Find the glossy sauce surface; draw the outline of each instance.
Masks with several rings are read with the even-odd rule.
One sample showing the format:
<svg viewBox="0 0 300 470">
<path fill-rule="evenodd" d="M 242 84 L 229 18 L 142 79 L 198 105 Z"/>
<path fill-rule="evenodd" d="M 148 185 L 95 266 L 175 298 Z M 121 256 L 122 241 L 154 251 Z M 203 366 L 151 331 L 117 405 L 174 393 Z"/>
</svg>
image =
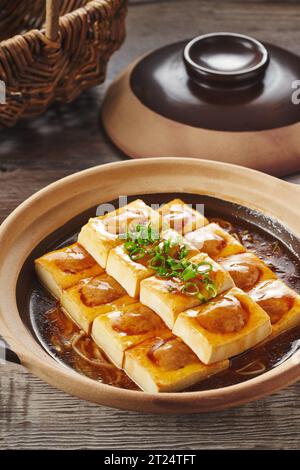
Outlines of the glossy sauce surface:
<svg viewBox="0 0 300 470">
<path fill-rule="evenodd" d="M 126 307 L 120 310 L 107 315 L 112 319 L 113 329 L 123 335 L 129 336 L 138 335 L 143 335 L 149 332 L 156 331 L 164 327 L 162 320 L 151 310 L 147 307 L 141 304 L 134 304 L 126 308 Z"/>
<path fill-rule="evenodd" d="M 62 271 L 66 273 L 75 274 L 84 270 L 86 270 L 94 266 L 95 262 L 93 258 L 81 247 L 77 246 L 73 246 L 72 248 L 66 250 L 66 252 L 56 252 L 51 255 L 50 259 L 55 261 L 56 266 Z"/>
<path fill-rule="evenodd" d="M 80 292 L 81 300 L 83 304 L 89 307 L 97 307 L 97 306 L 112 302 L 120 297 L 126 293 L 124 289 L 112 278 L 108 274 L 103 274 L 100 276 L 92 278 L 87 282 L 80 282 Z"/>
<path fill-rule="evenodd" d="M 220 300 L 208 307 L 204 314 L 198 316 L 197 320 L 200 325 L 207 330 L 213 333 L 227 334 L 228 333 L 236 333 L 242 330 L 247 323 L 249 316 L 249 312 L 246 306 L 241 303 L 234 295 L 227 294 Z"/>
<path fill-rule="evenodd" d="M 33 275 L 28 294 L 28 307 L 31 323 L 35 334 L 47 351 L 59 361 L 81 373 L 101 382 L 123 388 L 138 390 L 137 386 L 121 371 L 111 364 L 102 351 L 85 335 L 80 333 L 78 328 L 63 314 L 50 294 L 44 290 Z M 232 359 L 229 369 L 195 385 L 188 390 L 192 391 L 223 387 L 248 380 L 279 365 L 291 356 L 300 346 L 300 328 L 297 327 L 264 344 L 242 354 Z M 300 267 L 295 256 L 278 240 L 251 223 L 233 216 L 226 216 L 226 220 L 219 218 L 215 210 L 208 210 L 206 214 L 210 222 L 217 222 L 221 226 L 240 240 L 246 248 L 252 251 L 259 257 L 290 287 L 300 293 Z M 75 241 L 77 232 L 70 236 L 61 236 L 57 242 L 43 246 L 44 253 L 53 249 L 68 245 Z M 171 194 L 167 200 L 172 199 Z"/>
<path fill-rule="evenodd" d="M 180 340 L 175 337 L 164 340 L 159 340 L 153 344 L 148 354 L 149 359 L 165 371 L 171 371 L 179 369 L 191 364 L 198 362 L 197 356 Z"/>
</svg>

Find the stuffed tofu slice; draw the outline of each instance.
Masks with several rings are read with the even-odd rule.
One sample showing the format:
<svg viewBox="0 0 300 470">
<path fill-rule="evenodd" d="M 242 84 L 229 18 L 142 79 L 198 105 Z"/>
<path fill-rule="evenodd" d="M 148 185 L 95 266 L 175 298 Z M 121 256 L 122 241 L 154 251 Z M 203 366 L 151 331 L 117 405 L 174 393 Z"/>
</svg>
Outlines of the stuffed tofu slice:
<svg viewBox="0 0 300 470">
<path fill-rule="evenodd" d="M 78 237 L 78 241 L 104 269 L 106 266 L 108 255 L 111 249 L 123 243 L 122 237 L 130 230 L 134 230 L 137 225 L 151 224 L 152 228 L 159 230 L 160 224 L 160 215 L 149 207 L 141 200 L 138 199 L 115 211 L 109 213 L 103 216 L 92 218 L 89 221 L 81 230 Z"/>
<path fill-rule="evenodd" d="M 147 340 L 132 348 L 128 349 L 125 353 L 124 369 L 129 377 L 143 390 L 150 393 L 167 392 L 175 392 L 180 391 L 226 369 L 229 365 L 228 359 L 212 365 L 204 365 L 191 350 L 178 338 L 169 333 L 166 333 Z"/>
<path fill-rule="evenodd" d="M 194 352 L 201 361 L 206 364 L 211 364 L 239 354 L 253 347 L 262 341 L 270 335 L 272 331 L 271 323 L 269 317 L 263 309 L 251 299 L 252 298 L 240 289 L 236 287 L 204 305 L 181 313 L 178 317 L 173 328 L 173 333 L 180 337 Z"/>
<path fill-rule="evenodd" d="M 250 297 L 269 315 L 272 326 L 272 338 L 300 324 L 300 295 L 286 285 L 279 279 L 271 279 L 259 282 L 255 287 L 248 292 Z"/>
<path fill-rule="evenodd" d="M 236 254 L 219 260 L 220 265 L 230 274 L 236 286 L 245 291 L 248 291 L 253 288 L 260 282 L 271 279 L 277 279 L 276 274 L 260 259 L 253 253 L 249 252 L 243 252 L 245 253 Z"/>
<path fill-rule="evenodd" d="M 166 229 L 170 228 L 174 230 L 183 235 L 187 233 L 203 227 L 204 225 L 208 224 L 208 220 L 198 211 L 192 208 L 192 206 L 185 203 L 180 199 L 175 199 L 159 207 L 159 212 L 162 217 L 162 226 Z"/>
<path fill-rule="evenodd" d="M 151 240 L 147 243 L 139 245 L 132 240 L 111 250 L 108 258 L 106 271 L 118 281 L 130 296 L 134 297 L 138 297 L 140 292 L 140 285 L 141 281 L 153 275 L 156 270 L 150 266 L 153 262 L 155 265 L 155 254 L 157 250 L 164 251 L 167 245 L 169 254 L 176 260 L 184 248 L 187 259 L 193 256 L 199 252 L 176 231 L 171 229 L 163 231 L 159 236 L 159 239 L 155 239 Z"/>
<path fill-rule="evenodd" d="M 52 293 L 54 297 L 60 300 L 62 295 L 63 290 L 68 288 L 76 284 L 82 279 L 103 274 L 103 270 L 83 247 L 76 243 L 70 246 L 50 252 L 35 260 L 35 267 L 37 275 L 43 285 Z"/>
<path fill-rule="evenodd" d="M 147 339 L 159 334 L 166 334 L 168 331 L 160 317 L 147 307 L 138 302 L 128 305 L 118 307 L 114 306 L 110 311 L 97 317 L 94 321 L 92 326 L 91 335 L 95 342 L 106 354 L 117 367 L 122 368 L 125 351 Z"/>
<path fill-rule="evenodd" d="M 63 291 L 61 299 L 61 305 L 66 314 L 82 329 L 89 334 L 93 320 L 101 314 L 111 310 L 113 308 L 119 308 L 130 303 L 134 302 L 134 299 L 130 298 L 116 280 L 105 273 L 101 275 L 91 278 L 83 279 L 77 284 Z"/>
<path fill-rule="evenodd" d="M 189 233 L 185 237 L 188 241 L 194 245 L 199 251 L 207 253 L 211 258 L 216 259 L 226 257 L 234 254 L 246 252 L 245 247 L 235 238 L 215 223 L 210 223 L 204 227 Z"/>
<path fill-rule="evenodd" d="M 141 282 L 140 297 L 140 301 L 156 312 L 164 321 L 168 327 L 172 329 L 179 313 L 187 309 L 198 305 L 233 287 L 234 283 L 230 275 L 217 263 L 204 253 L 200 253 L 189 259 L 193 267 L 197 269 L 199 273 L 197 277 L 186 282 L 178 277 L 165 278 L 154 276 L 146 279 Z"/>
</svg>

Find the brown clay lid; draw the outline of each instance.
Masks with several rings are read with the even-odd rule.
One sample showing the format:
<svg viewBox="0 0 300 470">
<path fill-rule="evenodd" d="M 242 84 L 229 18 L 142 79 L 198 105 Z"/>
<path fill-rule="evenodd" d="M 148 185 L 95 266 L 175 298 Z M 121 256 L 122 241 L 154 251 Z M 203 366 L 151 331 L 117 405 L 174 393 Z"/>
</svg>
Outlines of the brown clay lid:
<svg viewBox="0 0 300 470">
<path fill-rule="evenodd" d="M 292 102 L 293 82 L 300 79 L 300 58 L 292 53 L 279 47 L 267 43 L 263 44 L 253 38 L 238 34 L 221 32 L 200 36 L 189 41 L 184 41 L 169 45 L 152 52 L 137 63 L 132 72 L 130 79 L 130 85 L 133 92 L 144 105 L 157 113 L 170 119 L 193 127 L 227 131 L 256 131 L 276 128 L 300 122 L 300 107 Z"/>
</svg>

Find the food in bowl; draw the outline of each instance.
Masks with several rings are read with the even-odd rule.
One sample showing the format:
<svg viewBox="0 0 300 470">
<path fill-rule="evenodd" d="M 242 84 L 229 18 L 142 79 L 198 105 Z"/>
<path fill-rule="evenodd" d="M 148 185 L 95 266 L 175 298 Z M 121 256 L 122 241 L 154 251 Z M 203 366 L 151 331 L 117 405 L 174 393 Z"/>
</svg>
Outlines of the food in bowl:
<svg viewBox="0 0 300 470">
<path fill-rule="evenodd" d="M 71 342 L 83 360 L 118 368 L 129 377 L 128 383 L 150 392 L 180 391 L 196 385 L 214 375 L 225 374 L 234 358 L 300 323 L 300 297 L 295 291 L 282 282 L 272 270 L 229 231 L 222 221 L 210 220 L 180 200 L 175 199 L 155 210 L 139 199 L 118 210 L 90 220 L 81 230 L 75 245 L 44 254 L 36 260 L 36 271 L 42 283 L 55 297 L 59 303 L 59 315 L 64 314 L 79 328 Z M 88 342 L 89 346 L 78 350 L 78 345 Z M 240 374 L 252 372 L 241 367 Z"/>
</svg>

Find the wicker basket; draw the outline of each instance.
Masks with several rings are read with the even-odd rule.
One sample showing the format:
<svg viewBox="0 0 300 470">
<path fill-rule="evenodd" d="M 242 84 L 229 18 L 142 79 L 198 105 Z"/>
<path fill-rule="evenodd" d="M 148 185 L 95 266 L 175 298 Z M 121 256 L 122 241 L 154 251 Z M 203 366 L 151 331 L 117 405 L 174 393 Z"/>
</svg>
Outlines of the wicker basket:
<svg viewBox="0 0 300 470">
<path fill-rule="evenodd" d="M 4 81 L 6 89 L 6 103 L 0 105 L 0 126 L 13 126 L 21 116 L 32 116 L 41 113 L 54 101 L 70 102 L 86 89 L 104 81 L 108 61 L 113 52 L 119 48 L 125 38 L 125 18 L 128 0 L 0 0 L 0 80 Z"/>
</svg>

